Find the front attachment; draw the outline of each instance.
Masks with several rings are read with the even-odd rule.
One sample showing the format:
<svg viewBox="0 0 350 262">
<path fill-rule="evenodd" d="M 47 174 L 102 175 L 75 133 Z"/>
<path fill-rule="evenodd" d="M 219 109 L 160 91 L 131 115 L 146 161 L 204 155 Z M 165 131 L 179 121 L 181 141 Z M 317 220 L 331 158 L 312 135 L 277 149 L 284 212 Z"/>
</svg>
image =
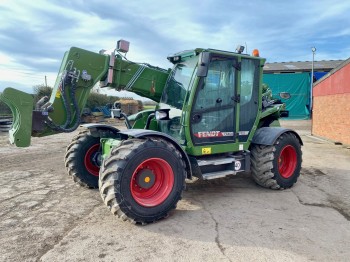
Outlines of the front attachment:
<svg viewBox="0 0 350 262">
<path fill-rule="evenodd" d="M 9 139 L 11 144 L 14 144 L 18 147 L 27 147 L 30 145 L 32 128 L 32 111 L 33 113 L 34 100 L 33 96 L 24 92 L 8 87 L 3 92 L 0 96 L 0 100 L 7 104 L 11 110 L 13 115 L 13 124 L 9 132 Z"/>
</svg>

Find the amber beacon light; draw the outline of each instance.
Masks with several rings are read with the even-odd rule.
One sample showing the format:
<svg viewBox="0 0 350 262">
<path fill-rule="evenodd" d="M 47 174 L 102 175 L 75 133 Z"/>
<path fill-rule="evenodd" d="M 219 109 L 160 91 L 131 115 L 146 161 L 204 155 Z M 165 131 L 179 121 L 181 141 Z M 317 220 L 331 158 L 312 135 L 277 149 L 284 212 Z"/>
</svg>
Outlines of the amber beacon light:
<svg viewBox="0 0 350 262">
<path fill-rule="evenodd" d="M 258 49 L 254 49 L 252 52 L 252 56 L 257 57 L 259 57 L 259 50 Z"/>
</svg>

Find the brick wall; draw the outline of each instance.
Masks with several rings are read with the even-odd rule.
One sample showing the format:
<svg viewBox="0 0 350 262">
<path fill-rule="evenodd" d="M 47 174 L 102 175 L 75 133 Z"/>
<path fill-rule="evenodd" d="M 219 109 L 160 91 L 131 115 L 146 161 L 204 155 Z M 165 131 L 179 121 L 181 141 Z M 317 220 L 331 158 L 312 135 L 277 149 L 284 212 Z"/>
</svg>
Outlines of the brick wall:
<svg viewBox="0 0 350 262">
<path fill-rule="evenodd" d="M 337 94 L 333 95 L 321 96 L 314 97 L 314 106 L 312 122 L 312 134 L 318 136 L 326 138 L 331 140 L 340 142 L 347 145 L 350 145 L 350 93 L 345 94 Z"/>
<path fill-rule="evenodd" d="M 348 145 L 350 145 L 350 66 L 349 59 L 341 68 L 334 71 L 326 78 L 314 86 L 312 126 L 312 134 L 318 136 L 322 137 Z"/>
</svg>

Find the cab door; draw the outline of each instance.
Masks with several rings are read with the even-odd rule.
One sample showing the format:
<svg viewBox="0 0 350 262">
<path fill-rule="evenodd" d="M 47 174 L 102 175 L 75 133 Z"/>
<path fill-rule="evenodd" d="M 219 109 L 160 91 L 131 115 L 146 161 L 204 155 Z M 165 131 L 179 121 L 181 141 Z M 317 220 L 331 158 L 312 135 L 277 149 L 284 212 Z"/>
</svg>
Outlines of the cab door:
<svg viewBox="0 0 350 262">
<path fill-rule="evenodd" d="M 202 77 L 197 88 L 191 113 L 191 122 L 190 120 L 192 142 L 197 145 L 216 143 L 234 143 L 236 126 L 235 122 L 236 108 L 236 92 L 237 64 L 237 59 L 232 57 L 222 57 L 224 56 L 212 56 L 208 69 L 207 77 Z"/>
<path fill-rule="evenodd" d="M 247 142 L 250 133 L 256 120 L 258 114 L 259 100 L 259 92 L 260 70 L 260 61 L 256 59 L 243 58 L 241 59 L 240 82 L 240 88 L 239 119 L 238 138 L 239 142 Z"/>
</svg>

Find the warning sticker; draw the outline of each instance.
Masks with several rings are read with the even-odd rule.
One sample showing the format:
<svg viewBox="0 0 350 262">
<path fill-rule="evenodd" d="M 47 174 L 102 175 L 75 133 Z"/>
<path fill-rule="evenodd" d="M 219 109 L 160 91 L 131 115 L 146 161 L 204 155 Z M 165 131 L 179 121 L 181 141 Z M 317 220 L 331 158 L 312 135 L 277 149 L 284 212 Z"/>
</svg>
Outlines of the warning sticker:
<svg viewBox="0 0 350 262">
<path fill-rule="evenodd" d="M 211 148 L 210 147 L 208 148 L 202 148 L 202 154 L 211 154 Z"/>
<path fill-rule="evenodd" d="M 241 162 L 239 161 L 235 161 L 235 170 L 237 171 L 241 169 Z"/>
<path fill-rule="evenodd" d="M 58 89 L 56 95 L 55 96 L 56 98 L 60 98 L 61 94 L 60 89 Z"/>
</svg>

